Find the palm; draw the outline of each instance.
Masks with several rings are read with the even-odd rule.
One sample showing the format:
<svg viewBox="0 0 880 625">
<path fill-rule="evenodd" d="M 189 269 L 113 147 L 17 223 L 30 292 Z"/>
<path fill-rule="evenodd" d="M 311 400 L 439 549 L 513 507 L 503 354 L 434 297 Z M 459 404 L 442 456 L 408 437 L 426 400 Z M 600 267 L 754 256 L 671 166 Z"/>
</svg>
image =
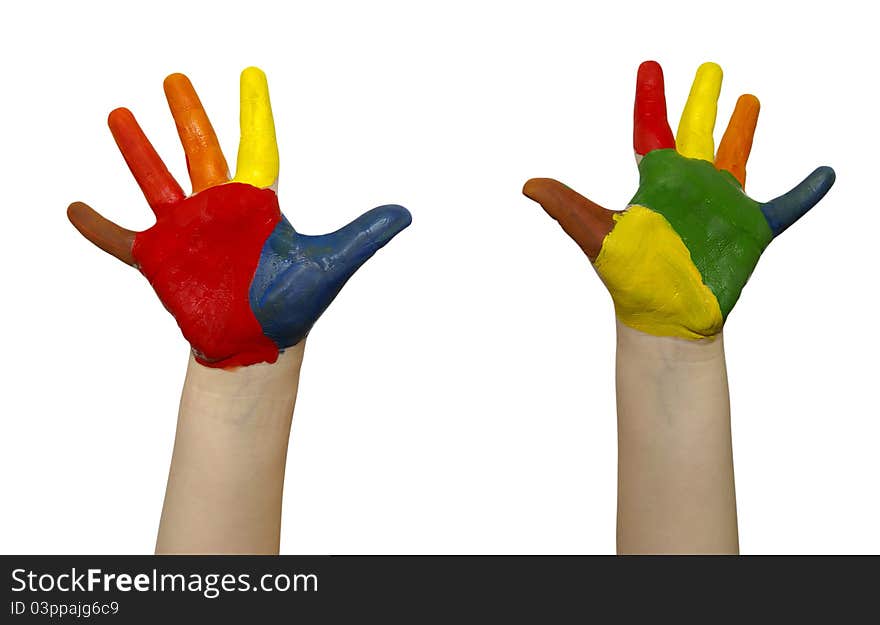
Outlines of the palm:
<svg viewBox="0 0 880 625">
<path fill-rule="evenodd" d="M 271 344 L 263 337 L 259 325 L 249 322 L 250 313 L 246 299 L 236 295 L 246 292 L 255 270 L 262 246 L 281 217 L 276 195 L 271 189 L 259 189 L 249 184 L 234 183 L 211 187 L 156 212 L 156 224 L 135 236 L 132 251 L 133 262 L 150 282 L 165 307 L 172 313 L 195 352 L 205 362 L 225 361 L 246 343 L 254 351 L 271 350 Z"/>
<path fill-rule="evenodd" d="M 772 239 L 772 233 L 758 203 L 744 194 L 737 180 L 727 172 L 719 170 L 704 160 L 683 157 L 674 150 L 665 149 L 650 152 L 639 162 L 640 186 L 630 204 L 644 206 L 663 216 L 682 240 L 705 283 L 715 295 L 724 316 L 731 310 L 762 252 Z"/>
<path fill-rule="evenodd" d="M 757 98 L 742 95 L 716 155 L 712 136 L 722 72 L 715 64 L 704 64 L 698 71 L 675 139 L 667 123 L 662 73 L 658 64 L 649 61 L 640 66 L 636 95 L 634 145 L 639 164 L 640 188 L 622 213 L 606 210 L 553 179 L 534 179 L 527 182 L 523 193 L 540 203 L 588 255 L 612 295 L 619 320 L 630 326 L 652 334 L 696 339 L 717 335 L 768 243 L 816 204 L 834 182 L 834 172 L 828 167 L 819 168 L 792 191 L 763 205 L 744 194 L 745 168 L 758 115 Z"/>
</svg>

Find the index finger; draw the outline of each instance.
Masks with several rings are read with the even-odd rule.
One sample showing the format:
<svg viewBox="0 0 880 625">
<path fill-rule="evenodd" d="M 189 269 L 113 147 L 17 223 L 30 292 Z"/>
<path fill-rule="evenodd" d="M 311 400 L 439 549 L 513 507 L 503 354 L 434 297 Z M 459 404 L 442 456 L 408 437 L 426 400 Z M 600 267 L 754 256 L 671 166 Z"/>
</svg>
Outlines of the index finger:
<svg viewBox="0 0 880 625">
<path fill-rule="evenodd" d="M 240 82 L 240 123 L 241 135 L 235 176 L 234 180 L 262 188 L 270 187 L 277 181 L 279 169 L 279 161 L 275 130 L 266 76 L 261 70 L 255 67 L 249 67 L 242 72 Z"/>
<path fill-rule="evenodd" d="M 659 64 L 654 61 L 644 61 L 638 69 L 634 110 L 633 142 L 635 154 L 643 156 L 654 149 L 675 148 L 675 141 L 668 122 L 663 72 Z"/>
</svg>

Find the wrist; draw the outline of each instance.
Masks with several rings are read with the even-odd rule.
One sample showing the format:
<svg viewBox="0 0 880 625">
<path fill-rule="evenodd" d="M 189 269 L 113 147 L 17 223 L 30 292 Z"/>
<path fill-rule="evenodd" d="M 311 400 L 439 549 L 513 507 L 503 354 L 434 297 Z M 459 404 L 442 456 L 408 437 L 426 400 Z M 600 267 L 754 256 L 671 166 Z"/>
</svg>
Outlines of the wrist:
<svg viewBox="0 0 880 625">
<path fill-rule="evenodd" d="M 617 333 L 617 347 L 618 357 L 631 355 L 641 362 L 662 362 L 670 366 L 714 362 L 724 358 L 723 332 L 719 332 L 711 337 L 696 339 L 689 339 L 672 336 L 657 336 L 634 328 L 622 322 L 618 317 L 616 321 Z"/>
<path fill-rule="evenodd" d="M 617 351 L 616 388 L 619 427 L 629 435 L 637 437 L 652 448 L 660 446 L 672 449 L 689 445 L 693 437 L 705 434 L 705 428 L 710 422 L 715 425 L 728 424 L 730 419 L 727 376 L 722 333 L 708 339 L 695 340 L 652 335 L 633 329 L 618 321 L 617 326 Z"/>
<path fill-rule="evenodd" d="M 219 401 L 244 403 L 256 399 L 284 399 L 294 392 L 304 354 L 305 338 L 297 344 L 282 351 L 274 363 L 263 362 L 244 366 L 225 368 L 212 367 L 201 364 L 191 351 L 185 384 L 185 392 L 190 391 L 208 399 L 213 396 Z"/>
<path fill-rule="evenodd" d="M 236 451 L 246 448 L 253 452 L 281 458 L 285 455 L 296 397 L 305 340 L 284 351 L 274 363 L 261 363 L 229 369 L 222 369 L 203 366 L 191 354 L 180 403 L 176 452 L 182 442 L 188 447 L 212 445 L 215 452 L 235 455 Z"/>
</svg>

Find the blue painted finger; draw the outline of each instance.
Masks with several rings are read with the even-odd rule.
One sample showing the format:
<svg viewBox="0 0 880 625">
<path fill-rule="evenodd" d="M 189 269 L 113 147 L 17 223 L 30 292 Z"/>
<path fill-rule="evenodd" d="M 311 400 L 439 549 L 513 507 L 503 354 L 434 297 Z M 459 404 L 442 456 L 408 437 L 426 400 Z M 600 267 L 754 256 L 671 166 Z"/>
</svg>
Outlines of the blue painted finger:
<svg viewBox="0 0 880 625">
<path fill-rule="evenodd" d="M 307 335 L 312 326 L 333 300 L 347 281 L 365 261 L 411 223 L 411 215 L 407 209 L 395 204 L 372 209 L 338 231 L 320 236 L 303 235 L 296 232 L 285 218 L 281 219 L 265 243 L 249 291 L 251 307 L 264 332 L 281 349 L 295 345 Z"/>
<path fill-rule="evenodd" d="M 385 245 L 396 235 L 411 224 L 411 215 L 407 209 L 398 205 L 384 205 L 368 211 L 347 225 L 335 232 L 318 237 L 322 243 L 335 250 L 334 263 L 339 265 L 340 269 L 354 272 L 379 249 Z"/>
<path fill-rule="evenodd" d="M 779 235 L 817 204 L 824 197 L 835 181 L 835 171 L 826 165 L 818 168 L 805 179 L 791 190 L 783 195 L 762 205 L 761 209 L 773 233 L 774 237 Z"/>
</svg>

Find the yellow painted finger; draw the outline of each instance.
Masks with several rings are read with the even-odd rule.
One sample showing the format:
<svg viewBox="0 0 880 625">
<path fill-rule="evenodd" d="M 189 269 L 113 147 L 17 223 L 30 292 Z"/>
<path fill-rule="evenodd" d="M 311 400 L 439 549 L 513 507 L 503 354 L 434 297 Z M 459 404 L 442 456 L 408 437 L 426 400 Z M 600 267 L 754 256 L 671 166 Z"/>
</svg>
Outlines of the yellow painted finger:
<svg viewBox="0 0 880 625">
<path fill-rule="evenodd" d="M 717 111 L 717 102 L 720 92 L 723 72 L 717 64 L 709 62 L 701 65 L 698 69 L 688 98 L 681 117 L 676 138 L 676 150 L 685 157 L 700 159 L 713 162 L 714 158 L 714 144 L 713 133 Z"/>
<path fill-rule="evenodd" d="M 235 181 L 249 184 L 262 188 L 271 186 L 277 181 L 279 170 L 279 161 L 278 150 L 266 76 L 261 70 L 255 67 L 249 67 L 242 72 L 240 82 L 240 140 Z"/>
</svg>

